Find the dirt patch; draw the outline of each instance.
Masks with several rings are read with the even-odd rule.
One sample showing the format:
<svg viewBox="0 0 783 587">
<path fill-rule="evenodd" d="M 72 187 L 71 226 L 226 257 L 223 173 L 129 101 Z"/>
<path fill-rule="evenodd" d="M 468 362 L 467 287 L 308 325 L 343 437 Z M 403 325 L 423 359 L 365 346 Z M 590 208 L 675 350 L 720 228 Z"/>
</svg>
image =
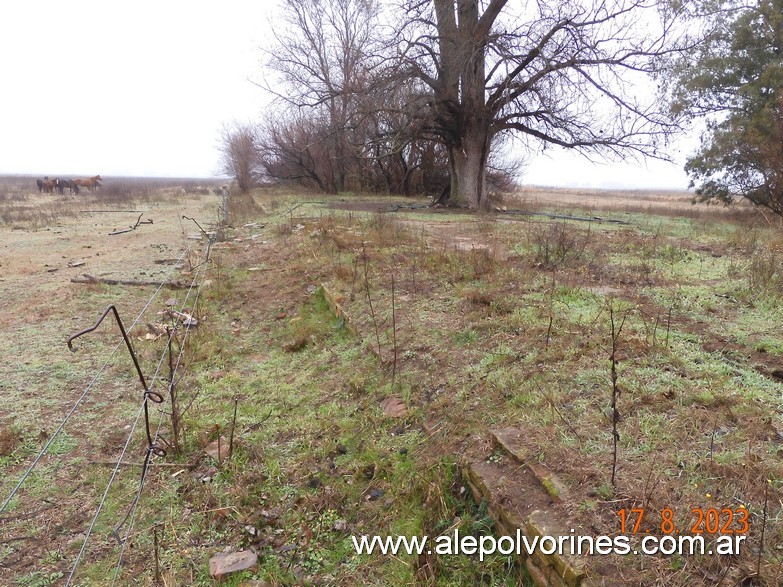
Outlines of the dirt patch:
<svg viewBox="0 0 783 587">
<path fill-rule="evenodd" d="M 0 456 L 9 456 L 18 445 L 20 440 L 19 435 L 8 427 L 0 427 Z"/>
</svg>

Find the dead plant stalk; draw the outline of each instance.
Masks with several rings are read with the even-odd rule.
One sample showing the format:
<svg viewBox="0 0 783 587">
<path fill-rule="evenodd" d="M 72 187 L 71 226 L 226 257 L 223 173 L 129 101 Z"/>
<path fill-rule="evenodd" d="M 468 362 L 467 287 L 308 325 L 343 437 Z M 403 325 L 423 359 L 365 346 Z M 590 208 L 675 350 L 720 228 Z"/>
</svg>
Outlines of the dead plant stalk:
<svg viewBox="0 0 783 587">
<path fill-rule="evenodd" d="M 613 453 L 612 460 L 612 472 L 611 481 L 613 488 L 616 483 L 617 453 L 619 436 L 617 428 L 620 419 L 620 415 L 617 405 L 620 393 L 620 388 L 618 384 L 617 359 L 618 341 L 627 316 L 627 312 L 623 314 L 619 326 L 616 321 L 614 303 L 610 302 L 609 306 L 611 329 L 611 353 L 610 357 L 611 365 L 612 398 L 611 406 L 612 416 Z"/>
<path fill-rule="evenodd" d="M 366 251 L 366 245 L 365 241 L 362 241 L 362 255 L 364 279 L 365 291 L 369 307 L 371 319 L 372 319 L 378 350 L 378 356 L 382 361 L 381 354 L 381 346 L 378 326 L 372 301 L 369 281 L 368 272 L 368 259 Z"/>
<path fill-rule="evenodd" d="M 554 313 L 554 304 L 555 282 L 555 270 L 553 267 L 552 274 L 552 278 L 550 290 L 549 295 L 548 321 L 548 325 L 545 343 L 545 351 L 548 350 L 548 346 L 550 341 L 553 325 Z"/>
<path fill-rule="evenodd" d="M 168 338 L 168 355 L 169 377 L 169 393 L 171 408 L 171 421 L 174 451 L 179 455 L 181 448 L 180 440 L 181 420 L 181 414 L 176 387 L 174 357 L 172 343 L 174 338 L 172 335 L 173 329 L 167 326 L 166 330 Z"/>
<path fill-rule="evenodd" d="M 395 278 L 394 272 L 392 269 L 391 278 L 391 290 L 392 312 L 392 326 L 393 348 L 393 358 L 392 381 L 392 392 L 394 389 L 396 378 L 398 355 L 398 351 L 396 333 L 397 329 L 396 314 Z"/>
</svg>

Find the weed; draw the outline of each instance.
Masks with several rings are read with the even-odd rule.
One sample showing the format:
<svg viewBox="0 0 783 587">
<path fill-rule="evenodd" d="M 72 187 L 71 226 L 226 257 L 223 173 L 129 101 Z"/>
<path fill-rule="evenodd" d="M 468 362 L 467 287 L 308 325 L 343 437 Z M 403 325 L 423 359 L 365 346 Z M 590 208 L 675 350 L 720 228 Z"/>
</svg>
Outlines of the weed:
<svg viewBox="0 0 783 587">
<path fill-rule="evenodd" d="M 751 255 L 747 268 L 747 273 L 748 285 L 751 291 L 763 293 L 776 298 L 783 296 L 783 263 L 776 252 L 756 251 Z"/>
<path fill-rule="evenodd" d="M 462 346 L 467 345 L 474 343 L 478 340 L 478 334 L 475 330 L 471 329 L 467 329 L 456 333 L 452 334 L 452 340 L 454 343 Z"/>
<path fill-rule="evenodd" d="M 63 573 L 59 572 L 35 571 L 25 577 L 17 578 L 17 585 L 20 587 L 48 587 L 57 584 L 59 580 L 63 578 Z"/>
<path fill-rule="evenodd" d="M 601 499 L 606 500 L 611 499 L 614 495 L 614 489 L 612 483 L 608 482 L 604 482 L 596 489 L 596 493 Z"/>
<path fill-rule="evenodd" d="M 21 434 L 18 426 L 10 426 L 6 427 L 0 427 L 0 458 L 10 456 L 14 451 L 21 441 Z"/>
<path fill-rule="evenodd" d="M 546 268 L 561 267 L 569 263 L 573 264 L 582 260 L 589 243 L 589 237 L 564 221 L 545 224 L 537 227 L 532 237 L 534 262 L 538 265 Z"/>
<path fill-rule="evenodd" d="M 378 212 L 373 215 L 367 223 L 366 227 L 368 238 L 376 245 L 396 245 L 411 239 L 412 235 L 408 229 L 402 224 L 394 213 L 390 213 Z"/>
<path fill-rule="evenodd" d="M 485 247 L 472 247 L 468 254 L 467 265 L 470 268 L 472 280 L 479 280 L 494 275 L 497 267 L 496 261 L 491 250 Z"/>
<path fill-rule="evenodd" d="M 273 226 L 272 230 L 274 235 L 281 236 L 286 236 L 292 234 L 297 226 L 297 222 L 296 224 L 291 217 L 278 223 Z"/>
<path fill-rule="evenodd" d="M 61 433 L 49 447 L 48 449 L 48 453 L 54 455 L 63 455 L 73 451 L 77 447 L 78 443 L 76 439 L 66 433 Z"/>
<path fill-rule="evenodd" d="M 671 265 L 687 260 L 689 258 L 689 254 L 687 250 L 675 245 L 671 243 L 667 243 L 657 249 L 656 255 L 665 262 Z"/>
<path fill-rule="evenodd" d="M 490 306 L 496 301 L 496 293 L 476 287 L 470 287 L 464 289 L 462 292 L 462 297 L 467 301 L 475 305 Z"/>
</svg>

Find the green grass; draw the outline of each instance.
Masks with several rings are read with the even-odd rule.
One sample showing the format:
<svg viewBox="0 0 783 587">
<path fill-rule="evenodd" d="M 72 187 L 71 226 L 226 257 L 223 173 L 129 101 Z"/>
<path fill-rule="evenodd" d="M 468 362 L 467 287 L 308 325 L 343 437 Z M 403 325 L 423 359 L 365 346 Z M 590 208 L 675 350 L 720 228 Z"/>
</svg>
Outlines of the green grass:
<svg viewBox="0 0 783 587">
<path fill-rule="evenodd" d="M 224 434 L 229 425 L 231 398 L 239 398 L 236 428 L 239 432 L 236 452 L 230 464 L 225 464 L 206 487 L 185 478 L 173 485 L 160 478 L 155 497 L 145 504 L 146 515 L 173 517 L 186 506 L 175 495 L 184 493 L 191 520 L 188 526 L 176 523 L 179 540 L 196 539 L 201 543 L 242 545 L 250 539 L 241 529 L 249 524 L 259 529 L 261 560 L 260 568 L 243 576 L 290 584 L 303 576 L 356 575 L 366 584 L 399 584 L 413 580 L 411 567 L 393 559 L 383 562 L 354 554 L 350 533 L 428 534 L 432 524 L 450 525 L 427 506 L 428 494 L 435 488 L 448 505 L 447 511 L 457 508 L 471 525 L 469 502 L 451 497 L 451 484 L 456 483 L 454 464 L 442 464 L 422 475 L 412 456 L 426 439 L 414 429 L 406 429 L 406 420 L 415 419 L 415 408 L 404 422 L 386 418 L 376 404 L 392 390 L 375 360 L 330 312 L 320 288 L 295 310 L 293 318 L 274 322 L 266 333 L 264 359 L 247 364 L 242 352 L 222 353 L 218 362 L 211 351 L 232 344 L 235 351 L 240 348 L 235 337 L 228 335 L 231 313 L 212 314 L 212 304 L 219 308 L 224 293 L 213 289 L 202 310 L 216 318 L 210 338 L 194 340 L 192 353 L 207 358 L 192 375 L 201 399 L 187 426 L 195 432 L 218 425 Z M 454 561 L 442 584 L 460 584 L 462 574 L 469 572 L 468 561 Z M 492 575 L 513 582 L 515 576 L 499 558 L 487 566 Z M 182 573 L 187 568 L 164 546 L 162 558 Z M 198 566 L 193 585 L 210 585 L 205 563 Z M 216 521 L 207 511 L 228 507 L 233 513 Z M 410 400 L 411 385 L 402 382 L 393 391 Z M 199 433 L 188 435 L 188 450 L 198 450 Z M 192 556 L 206 562 L 209 547 Z M 238 272 L 229 278 L 236 286 L 245 276 Z M 210 375 L 216 367 L 225 372 L 216 380 Z M 355 381 L 361 372 L 361 384 L 341 383 Z M 271 509 L 274 515 L 269 519 L 262 513 Z"/>
</svg>

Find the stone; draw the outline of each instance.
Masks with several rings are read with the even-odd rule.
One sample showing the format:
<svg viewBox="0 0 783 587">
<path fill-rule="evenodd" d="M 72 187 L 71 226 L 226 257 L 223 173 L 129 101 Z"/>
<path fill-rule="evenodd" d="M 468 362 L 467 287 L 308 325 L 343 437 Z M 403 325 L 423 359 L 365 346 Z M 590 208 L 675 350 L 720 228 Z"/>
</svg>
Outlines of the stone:
<svg viewBox="0 0 783 587">
<path fill-rule="evenodd" d="M 533 473 L 547 493 L 555 500 L 561 501 L 568 496 L 568 488 L 555 474 L 528 457 L 525 449 L 520 440 L 525 434 L 517 428 L 503 428 L 490 431 L 495 445 L 509 455 L 520 464 L 526 466 Z"/>
<path fill-rule="evenodd" d="M 249 549 L 231 553 L 220 553 L 213 556 L 209 559 L 209 569 L 211 577 L 217 580 L 221 580 L 231 574 L 250 569 L 256 566 L 257 562 L 257 555 Z"/>
<path fill-rule="evenodd" d="M 204 452 L 210 457 L 221 463 L 229 457 L 229 440 L 222 436 L 219 439 L 214 441 L 205 447 Z"/>
<path fill-rule="evenodd" d="M 398 417 L 404 417 L 407 413 L 407 408 L 401 398 L 392 396 L 381 401 L 380 405 L 385 416 L 397 418 Z"/>
<path fill-rule="evenodd" d="M 371 489 L 365 498 L 368 501 L 374 501 L 385 495 L 385 491 L 380 489 Z"/>
</svg>

